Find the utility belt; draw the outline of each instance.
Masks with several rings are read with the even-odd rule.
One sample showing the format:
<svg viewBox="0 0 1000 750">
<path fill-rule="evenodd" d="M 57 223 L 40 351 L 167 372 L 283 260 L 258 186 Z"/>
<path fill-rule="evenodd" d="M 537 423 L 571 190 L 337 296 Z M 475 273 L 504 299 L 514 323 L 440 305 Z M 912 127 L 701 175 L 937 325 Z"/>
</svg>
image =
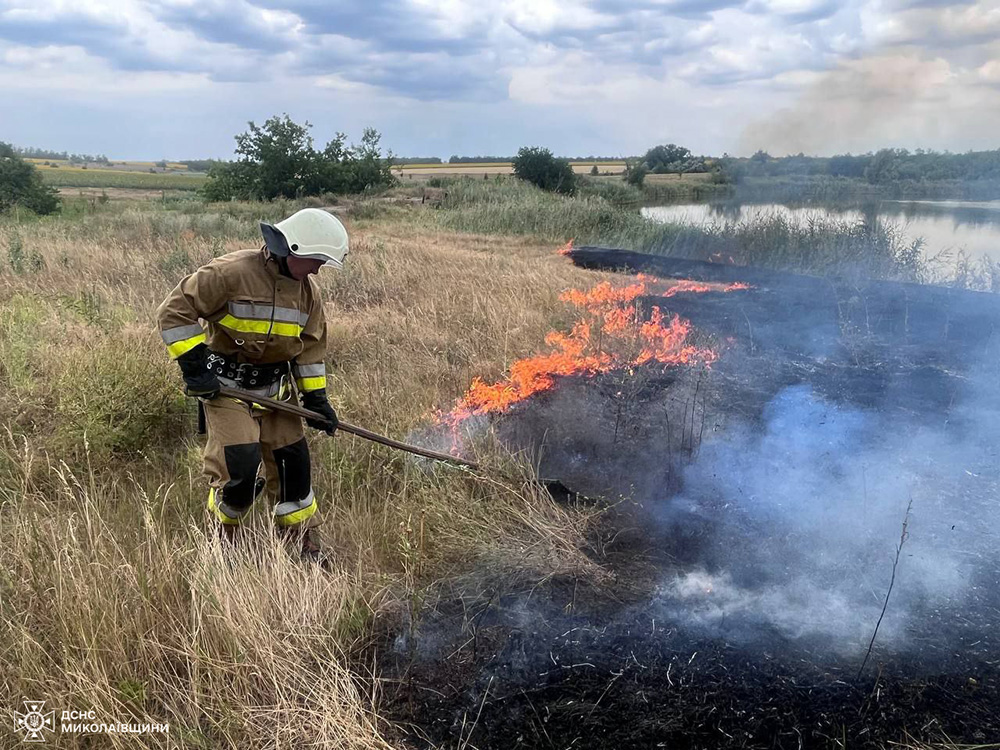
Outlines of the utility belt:
<svg viewBox="0 0 1000 750">
<path fill-rule="evenodd" d="M 236 362 L 235 358 L 209 351 L 206 360 L 207 368 L 215 373 L 222 380 L 231 381 L 234 387 L 249 390 L 261 390 L 271 386 L 289 374 L 291 363 L 287 361 L 265 364 Z"/>
</svg>

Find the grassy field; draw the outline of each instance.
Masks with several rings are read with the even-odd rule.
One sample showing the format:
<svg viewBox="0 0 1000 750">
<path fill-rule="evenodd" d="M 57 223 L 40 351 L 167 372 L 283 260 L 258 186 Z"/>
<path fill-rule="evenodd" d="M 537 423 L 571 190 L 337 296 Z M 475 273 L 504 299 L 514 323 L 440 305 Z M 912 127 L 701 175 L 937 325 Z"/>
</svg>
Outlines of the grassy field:
<svg viewBox="0 0 1000 750">
<path fill-rule="evenodd" d="M 426 179 L 433 177 L 462 176 L 503 175 L 512 174 L 512 164 L 508 162 L 486 162 L 482 163 L 448 164 L 420 164 L 400 165 L 393 168 L 393 174 L 401 180 Z M 602 174 L 622 174 L 625 169 L 625 161 L 583 161 L 570 163 L 576 174 L 589 174 L 595 165 Z"/>
<path fill-rule="evenodd" d="M 336 553 L 331 574 L 292 561 L 268 532 L 264 513 L 252 518 L 263 544 L 225 553 L 207 527 L 192 404 L 181 395 L 179 375 L 154 330 L 153 309 L 179 278 L 217 254 L 257 244 L 257 220 L 273 221 L 294 211 L 292 203 L 207 206 L 194 202 L 111 202 L 68 205 L 64 215 L 43 219 L 0 218 L 0 489 L 0 704 L 18 707 L 25 696 L 47 700 L 49 706 L 94 711 L 102 719 L 170 722 L 170 748 L 384 747 L 393 734 L 376 713 L 378 685 L 358 657 L 378 618 L 414 617 L 436 583 L 487 561 L 492 569 L 537 579 L 571 568 L 583 577 L 592 566 L 579 552 L 588 515 L 555 504 L 517 480 L 519 466 L 486 443 L 482 458 L 497 470 L 480 478 L 441 466 L 424 467 L 352 437 L 313 436 L 315 486 L 324 508 L 323 538 Z M 515 359 L 541 348 L 546 332 L 568 314 L 558 293 L 602 278 L 570 266 L 547 240 L 451 232 L 404 209 L 361 207 L 348 222 L 353 238 L 352 261 L 343 273 L 322 273 L 330 331 L 331 392 L 337 409 L 349 420 L 401 438 L 428 423 L 435 409 L 448 409 L 474 376 L 497 377 Z M 145 738 L 107 735 L 101 748 L 147 747 Z"/>
<path fill-rule="evenodd" d="M 127 166 L 113 165 L 109 167 L 90 166 L 86 168 L 52 160 L 29 159 L 38 169 L 47 184 L 63 188 L 109 188 L 165 190 L 196 190 L 204 184 L 207 175 L 199 173 L 185 173 L 183 165 L 168 165 L 168 169 L 181 168 L 176 171 L 160 172 L 149 172 L 153 162 L 128 162 Z M 511 163 L 455 164 L 432 164 L 406 165 L 393 168 L 393 174 L 404 185 L 438 179 L 508 175 L 512 173 Z M 648 175 L 647 184 L 654 191 L 660 191 L 653 198 L 660 200 L 668 200 L 688 198 L 697 199 L 703 197 L 699 192 L 709 187 L 710 174 L 688 174 L 684 175 Z M 620 175 L 624 170 L 624 162 L 575 162 L 572 168 L 580 175 L 588 175 L 595 164 L 603 175 Z"/>
<path fill-rule="evenodd" d="M 184 173 L 129 171 L 90 167 L 69 167 L 49 168 L 38 166 L 39 171 L 45 183 L 57 187 L 146 189 L 194 191 L 204 184 L 206 175 L 194 173 L 188 174 Z"/>
<path fill-rule="evenodd" d="M 132 171 L 143 170 L 147 171 L 151 168 L 158 168 L 159 162 L 153 161 L 140 161 L 129 160 L 111 162 L 107 165 L 101 164 L 97 165 L 91 164 L 87 168 L 94 168 L 121 171 Z M 67 159 L 47 159 L 26 157 L 25 160 L 41 168 L 48 168 L 72 167 L 79 166 Z M 165 169 L 176 171 L 187 171 L 188 165 L 177 162 L 166 162 Z"/>
</svg>

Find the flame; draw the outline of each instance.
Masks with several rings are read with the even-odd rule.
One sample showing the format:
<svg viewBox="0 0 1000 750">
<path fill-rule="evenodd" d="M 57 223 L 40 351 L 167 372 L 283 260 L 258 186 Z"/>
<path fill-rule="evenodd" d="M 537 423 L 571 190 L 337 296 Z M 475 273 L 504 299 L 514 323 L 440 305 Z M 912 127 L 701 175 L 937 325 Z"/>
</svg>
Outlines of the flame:
<svg viewBox="0 0 1000 750">
<path fill-rule="evenodd" d="M 606 280 L 587 290 L 569 290 L 560 295 L 560 300 L 581 309 L 585 315 L 566 333 L 551 331 L 545 340 L 550 352 L 519 360 L 512 365 L 508 376 L 492 384 L 477 377 L 449 414 L 439 415 L 438 420 L 454 427 L 471 416 L 500 413 L 535 394 L 551 389 L 559 377 L 573 375 L 591 376 L 625 368 L 656 363 L 664 365 L 711 365 L 718 356 L 712 349 L 695 347 L 687 342 L 692 324 L 676 315 L 668 316 L 656 307 L 644 321 L 636 302 L 639 297 L 652 294 L 667 298 L 681 293 L 726 292 L 750 288 L 745 284 L 709 284 L 687 280 L 670 283 L 639 273 L 635 282 L 624 286 L 616 286 Z"/>
<path fill-rule="evenodd" d="M 569 255 L 573 248 L 574 239 L 570 239 L 564 246 L 557 251 L 560 255 Z"/>
</svg>

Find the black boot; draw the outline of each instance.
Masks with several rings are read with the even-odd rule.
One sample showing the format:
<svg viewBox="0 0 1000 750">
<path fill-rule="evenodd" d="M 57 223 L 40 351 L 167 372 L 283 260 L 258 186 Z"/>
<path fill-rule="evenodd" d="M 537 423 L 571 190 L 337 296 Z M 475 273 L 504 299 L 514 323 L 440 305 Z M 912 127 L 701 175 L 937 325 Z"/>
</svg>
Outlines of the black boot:
<svg viewBox="0 0 1000 750">
<path fill-rule="evenodd" d="M 317 564 L 325 569 L 329 569 L 331 564 L 329 556 L 317 539 L 312 529 L 303 529 L 296 527 L 278 527 L 279 536 L 289 545 L 290 550 L 304 561 Z"/>
<path fill-rule="evenodd" d="M 224 545 L 235 545 L 240 536 L 240 524 L 233 524 L 217 523 L 217 535 L 222 541 Z"/>
</svg>

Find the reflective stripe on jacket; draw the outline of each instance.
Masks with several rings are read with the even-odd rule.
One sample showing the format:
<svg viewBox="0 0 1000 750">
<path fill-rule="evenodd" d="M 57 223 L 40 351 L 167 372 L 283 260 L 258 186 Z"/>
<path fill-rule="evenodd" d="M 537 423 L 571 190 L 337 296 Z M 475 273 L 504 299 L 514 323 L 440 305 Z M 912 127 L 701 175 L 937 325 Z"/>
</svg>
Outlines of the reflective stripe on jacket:
<svg viewBox="0 0 1000 750">
<path fill-rule="evenodd" d="M 213 351 L 236 358 L 240 362 L 263 364 L 294 360 L 293 372 L 300 392 L 325 388 L 326 323 L 317 283 L 310 277 L 300 282 L 281 274 L 274 259 L 267 256 L 264 250 L 239 250 L 215 259 L 183 279 L 157 309 L 158 326 L 171 357 L 176 358 L 203 342 Z"/>
</svg>

